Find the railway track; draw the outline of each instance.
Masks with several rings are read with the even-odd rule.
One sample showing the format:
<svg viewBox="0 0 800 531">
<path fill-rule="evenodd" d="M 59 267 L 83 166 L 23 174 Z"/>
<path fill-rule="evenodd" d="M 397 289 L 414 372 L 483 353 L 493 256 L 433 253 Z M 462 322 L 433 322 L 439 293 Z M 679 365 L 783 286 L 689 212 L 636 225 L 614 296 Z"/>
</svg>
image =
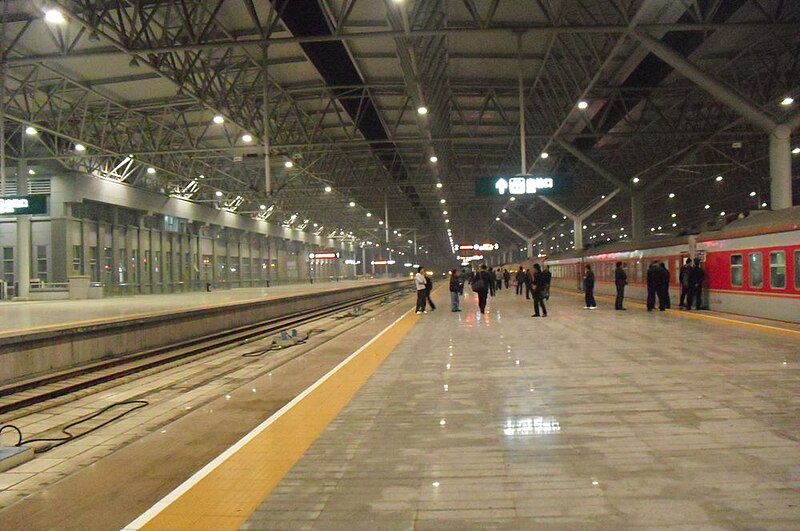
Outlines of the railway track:
<svg viewBox="0 0 800 531">
<path fill-rule="evenodd" d="M 306 323 L 404 291 L 407 288 L 400 288 L 389 292 L 291 314 L 274 319 L 200 337 L 192 340 L 93 363 L 47 375 L 29 379 L 0 387 L 0 414 L 5 414 L 42 403 L 161 366 L 190 361 L 226 348 L 257 340 Z"/>
</svg>

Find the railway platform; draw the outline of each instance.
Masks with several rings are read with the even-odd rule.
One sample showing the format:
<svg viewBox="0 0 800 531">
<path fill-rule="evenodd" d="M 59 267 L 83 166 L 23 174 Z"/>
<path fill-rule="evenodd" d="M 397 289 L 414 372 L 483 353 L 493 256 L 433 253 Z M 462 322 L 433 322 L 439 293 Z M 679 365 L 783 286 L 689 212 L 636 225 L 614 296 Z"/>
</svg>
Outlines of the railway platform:
<svg viewBox="0 0 800 531">
<path fill-rule="evenodd" d="M 598 311 L 584 311 L 581 296 L 556 290 L 548 303 L 548 318 L 531 318 L 531 302 L 506 289 L 490 300 L 487 314 L 479 314 L 474 294 L 462 299 L 463 312 L 450 313 L 446 289 L 433 292 L 438 309 L 421 316 L 397 307 L 371 320 L 351 341 L 337 342 L 338 354 L 324 363 L 297 360 L 303 377 L 279 378 L 279 370 L 201 408 L 174 425 L 166 425 L 88 467 L 0 511 L 0 528 L 28 517 L 33 529 L 72 522 L 86 529 L 660 529 L 792 529 L 800 519 L 797 381 L 800 376 L 800 333 L 788 327 L 672 311 L 650 313 L 634 306 L 624 313 L 601 301 Z M 53 511 L 63 500 L 77 502 L 73 509 Z M 74 493 L 88 490 L 91 498 L 76 501 Z"/>
</svg>

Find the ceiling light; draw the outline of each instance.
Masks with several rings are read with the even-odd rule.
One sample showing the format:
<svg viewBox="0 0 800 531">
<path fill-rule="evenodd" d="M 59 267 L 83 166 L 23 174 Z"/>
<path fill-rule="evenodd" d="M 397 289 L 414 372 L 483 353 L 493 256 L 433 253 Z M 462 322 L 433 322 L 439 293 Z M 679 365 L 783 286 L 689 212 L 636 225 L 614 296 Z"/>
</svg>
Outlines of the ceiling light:
<svg viewBox="0 0 800 531">
<path fill-rule="evenodd" d="M 66 20 L 61 12 L 57 9 L 51 9 L 53 8 L 45 10 L 45 21 L 56 24 L 65 24 Z"/>
<path fill-rule="evenodd" d="M 449 219 L 445 219 L 445 223 L 450 223 L 450 220 Z"/>
<path fill-rule="evenodd" d="M 444 199 L 440 199 L 440 203 L 443 204 L 447 203 L 446 202 L 446 200 Z"/>
<path fill-rule="evenodd" d="M 588 108 L 588 102 L 584 101 L 580 101 L 577 106 L 578 106 L 579 109 L 583 110 L 587 108 Z"/>
<path fill-rule="evenodd" d="M 200 180 L 201 179 L 205 179 L 205 177 L 202 173 L 201 175 L 199 175 Z"/>
<path fill-rule="evenodd" d="M 384 225 L 384 223 L 381 219 L 379 222 L 379 225 Z"/>
<path fill-rule="evenodd" d="M 356 203 L 354 201 L 350 201 L 349 204 L 350 207 L 355 207 Z"/>
<path fill-rule="evenodd" d="M 330 186 L 325 186 L 324 190 L 327 194 L 328 193 L 332 191 L 332 187 Z"/>
<path fill-rule="evenodd" d="M 266 205 L 261 204 L 259 207 L 260 210 L 265 210 L 267 209 Z"/>
<path fill-rule="evenodd" d="M 517 198 L 512 196 L 509 200 L 511 201 L 515 201 L 516 199 Z"/>
<path fill-rule="evenodd" d="M 224 122 L 225 121 L 223 116 L 221 115 L 215 115 L 213 118 L 213 122 L 216 124 L 223 124 Z"/>
<path fill-rule="evenodd" d="M 723 179 L 724 178 L 720 175 L 718 175 L 717 177 L 716 175 L 715 181 L 717 182 L 721 182 Z"/>
<path fill-rule="evenodd" d="M 291 160 L 289 160 L 284 163 L 284 165 L 285 167 L 291 169 L 289 168 L 293 168 L 294 164 Z"/>
<path fill-rule="evenodd" d="M 29 175 L 34 175 L 36 174 L 35 170 L 31 169 L 28 170 Z"/>
<path fill-rule="evenodd" d="M 617 217 L 617 215 L 616 214 L 612 214 L 611 218 L 614 219 L 618 218 Z"/>
<path fill-rule="evenodd" d="M 675 197 L 675 194 L 674 193 L 670 193 L 668 196 L 670 199 Z"/>
<path fill-rule="evenodd" d="M 446 216 L 447 214 L 448 216 L 448 212 L 447 210 L 443 210 L 442 214 Z"/>
<path fill-rule="evenodd" d="M 672 213 L 671 216 L 673 218 L 677 217 L 677 214 L 676 213 Z"/>
<path fill-rule="evenodd" d="M 247 134 L 246 134 L 242 136 L 242 141 L 246 142 L 247 143 L 252 142 L 253 139 L 251 135 Z"/>
<path fill-rule="evenodd" d="M 504 208 L 500 211 L 503 213 L 507 213 L 507 209 Z"/>
<path fill-rule="evenodd" d="M 223 193 L 222 191 L 217 190 L 215 193 L 216 196 L 218 197 L 222 197 Z"/>
<path fill-rule="evenodd" d="M 372 215 L 369 211 L 367 214 L 366 212 L 366 217 L 370 218 L 371 216 L 372 218 Z"/>
<path fill-rule="evenodd" d="M 720 216 L 725 216 L 726 214 L 726 212 L 725 211 L 721 211 L 720 214 Z"/>
<path fill-rule="evenodd" d="M 441 189 L 443 186 L 444 185 L 440 182 L 437 182 L 436 187 L 437 189 Z"/>
<path fill-rule="evenodd" d="M 419 106 L 417 110 L 418 114 L 422 115 L 426 115 L 428 112 L 428 111 L 427 107 L 423 106 Z"/>
<path fill-rule="evenodd" d="M 751 197 L 755 197 L 757 195 L 755 191 L 751 191 L 753 192 L 750 192 L 749 196 Z"/>
<path fill-rule="evenodd" d="M 800 147 L 796 147 L 792 149 L 792 153 L 795 154 L 800 154 Z"/>
<path fill-rule="evenodd" d="M 781 105 L 786 106 L 791 105 L 794 101 L 793 97 L 787 96 L 781 101 Z"/>
<path fill-rule="evenodd" d="M 430 160 L 430 162 L 434 163 L 438 162 L 438 157 L 434 155 L 435 156 L 431 156 L 429 160 Z"/>
<path fill-rule="evenodd" d="M 152 175 L 153 174 L 157 173 L 156 172 L 155 168 L 151 167 L 148 167 L 147 169 L 147 173 Z"/>
<path fill-rule="evenodd" d="M 633 183 L 639 183 L 640 181 L 641 180 L 637 177 L 634 177 L 632 180 Z"/>
<path fill-rule="evenodd" d="M 36 135 L 38 132 L 34 127 L 30 126 L 28 126 L 25 130 L 26 134 L 32 136 L 32 135 Z"/>
<path fill-rule="evenodd" d="M 500 218 L 498 217 L 495 218 L 496 221 L 500 221 Z"/>
<path fill-rule="evenodd" d="M 582 229 L 586 230 L 584 229 L 587 229 L 587 227 L 588 226 L 584 225 L 583 224 Z"/>
<path fill-rule="evenodd" d="M 542 152 L 540 156 L 543 159 L 547 159 L 549 156 L 550 155 L 546 152 Z"/>
<path fill-rule="evenodd" d="M 710 209 L 710 205 L 708 204 L 707 203 L 704 207 L 704 209 Z"/>
<path fill-rule="evenodd" d="M 75 151 L 80 152 L 82 152 L 86 150 L 86 147 L 82 144 L 79 143 L 75 145 Z"/>
<path fill-rule="evenodd" d="M 767 203 L 766 202 L 762 202 L 761 205 L 762 209 L 764 207 L 767 207 Z"/>
</svg>

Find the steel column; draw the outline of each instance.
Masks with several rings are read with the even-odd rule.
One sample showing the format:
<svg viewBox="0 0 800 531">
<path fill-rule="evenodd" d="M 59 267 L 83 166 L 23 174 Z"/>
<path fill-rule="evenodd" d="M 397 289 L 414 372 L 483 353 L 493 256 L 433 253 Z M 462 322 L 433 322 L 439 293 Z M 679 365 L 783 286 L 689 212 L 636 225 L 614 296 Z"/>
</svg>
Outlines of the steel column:
<svg viewBox="0 0 800 531">
<path fill-rule="evenodd" d="M 791 144 L 791 131 L 789 127 L 784 125 L 779 125 L 769 135 L 770 185 L 770 209 L 775 210 L 792 207 Z"/>
<path fill-rule="evenodd" d="M 16 219 L 17 236 L 16 257 L 16 273 L 15 277 L 17 283 L 16 298 L 23 299 L 28 299 L 30 287 L 31 255 L 31 215 L 19 215 Z M 28 171 L 27 162 L 24 158 L 18 159 L 16 185 L 16 195 L 20 196 L 24 196 L 28 195 Z"/>
</svg>

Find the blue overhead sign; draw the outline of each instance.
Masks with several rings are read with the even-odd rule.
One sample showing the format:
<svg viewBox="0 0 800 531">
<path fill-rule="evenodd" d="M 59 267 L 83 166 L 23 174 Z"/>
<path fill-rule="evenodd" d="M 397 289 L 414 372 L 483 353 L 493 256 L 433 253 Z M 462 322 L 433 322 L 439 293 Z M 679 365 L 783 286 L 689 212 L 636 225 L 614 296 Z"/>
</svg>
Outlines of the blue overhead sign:
<svg viewBox="0 0 800 531">
<path fill-rule="evenodd" d="M 564 184 L 563 179 L 545 175 L 518 175 L 511 177 L 481 177 L 476 180 L 476 196 L 513 196 L 536 195 L 548 195 L 563 192 Z"/>
</svg>

